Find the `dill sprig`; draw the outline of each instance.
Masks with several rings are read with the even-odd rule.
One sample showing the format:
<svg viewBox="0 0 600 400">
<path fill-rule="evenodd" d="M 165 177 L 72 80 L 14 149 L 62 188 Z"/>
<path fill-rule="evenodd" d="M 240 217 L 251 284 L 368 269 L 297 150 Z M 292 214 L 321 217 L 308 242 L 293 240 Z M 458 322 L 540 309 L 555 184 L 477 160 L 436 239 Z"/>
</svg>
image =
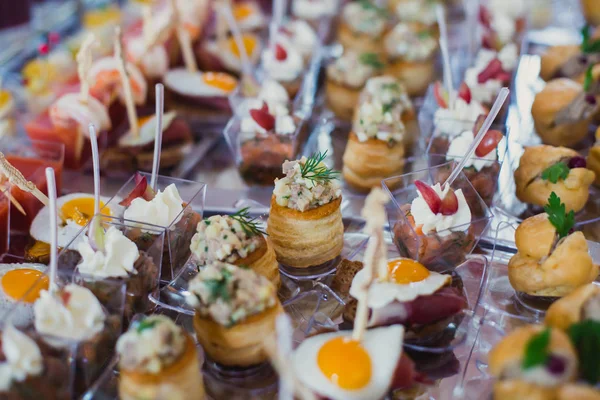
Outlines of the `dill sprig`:
<svg viewBox="0 0 600 400">
<path fill-rule="evenodd" d="M 324 153 L 318 152 L 314 154 L 309 158 L 308 158 L 304 164 L 300 164 L 301 176 L 315 183 L 325 183 L 338 178 L 339 172 L 325 166 L 323 163 L 327 155 L 327 150 Z"/>
<path fill-rule="evenodd" d="M 235 213 L 231 215 L 231 218 L 238 221 L 241 225 L 245 233 L 249 236 L 253 236 L 261 234 L 266 235 L 268 234 L 259 227 L 260 222 L 257 222 L 257 219 L 250 216 L 249 207 L 246 207 L 239 210 Z"/>
</svg>

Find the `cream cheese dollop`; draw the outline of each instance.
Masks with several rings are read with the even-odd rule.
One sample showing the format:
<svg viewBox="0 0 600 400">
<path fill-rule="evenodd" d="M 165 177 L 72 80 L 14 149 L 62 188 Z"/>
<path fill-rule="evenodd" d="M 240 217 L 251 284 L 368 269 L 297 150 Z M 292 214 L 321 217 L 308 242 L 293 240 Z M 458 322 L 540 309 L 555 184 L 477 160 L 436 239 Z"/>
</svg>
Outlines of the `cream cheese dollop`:
<svg viewBox="0 0 600 400">
<path fill-rule="evenodd" d="M 152 315 L 134 323 L 117 341 L 116 350 L 120 357 L 119 362 L 120 368 L 131 371 L 154 374 L 159 374 L 162 370 L 175 362 L 183 353 L 186 347 L 186 335 L 183 329 L 166 316 L 160 315 Z"/>
<path fill-rule="evenodd" d="M 333 16 L 337 12 L 338 0 L 292 0 L 292 12 L 295 17 L 302 19 L 313 21 L 321 18 Z"/>
<path fill-rule="evenodd" d="M 474 134 L 471 130 L 467 130 L 453 139 L 450 144 L 446 157 L 449 160 L 461 160 L 469 149 L 474 139 Z M 472 167 L 476 169 L 476 171 L 480 171 L 484 168 L 492 165 L 497 159 L 497 150 L 495 149 L 486 155 L 480 158 L 474 156 L 466 161 L 464 168 Z M 505 142 L 504 138 L 499 142 L 498 147 L 502 146 Z"/>
<path fill-rule="evenodd" d="M 285 22 L 285 27 L 284 36 L 288 31 L 290 35 L 287 35 L 292 44 L 301 54 L 306 59 L 311 57 L 319 40 L 317 35 L 313 28 L 305 20 L 294 20 Z"/>
<path fill-rule="evenodd" d="M 104 250 L 102 251 L 93 249 L 87 236 L 83 238 L 82 242 L 78 245 L 77 249 L 82 257 L 82 261 L 78 266 L 79 271 L 84 274 L 90 275 L 102 278 L 117 277 L 124 277 L 137 273 L 134 267 L 134 263 L 139 257 L 139 252 L 135 243 L 128 238 L 118 229 L 114 226 L 111 226 L 104 235 Z"/>
<path fill-rule="evenodd" d="M 503 70 L 510 73 L 516 68 L 519 56 L 517 46 L 513 43 L 509 43 L 499 52 L 487 49 L 481 49 L 478 54 L 475 63 L 473 67 L 468 68 L 465 74 L 465 81 L 471 90 L 473 99 L 485 103 L 491 103 L 498 94 L 504 83 L 496 79 L 490 79 L 481 84 L 478 81 L 479 74 L 484 71 L 489 64 L 494 58 L 498 58 L 502 65 Z"/>
<path fill-rule="evenodd" d="M 457 136 L 467 129 L 471 129 L 479 116 L 488 113 L 480 102 L 472 98 L 470 104 L 461 98 L 456 98 L 453 108 L 443 108 L 441 107 L 436 110 L 434 116 L 434 123 L 437 130 L 441 135 L 452 137 Z"/>
<path fill-rule="evenodd" d="M 278 103 L 281 104 L 288 104 L 290 100 L 289 95 L 285 88 L 281 84 L 275 80 L 271 79 L 266 79 L 262 84 L 258 96 L 259 99 L 266 101 L 269 105 Z"/>
<path fill-rule="evenodd" d="M 452 215 L 444 215 L 440 213 L 434 214 L 420 192 L 418 192 L 418 197 L 412 201 L 410 211 L 414 219 L 416 226 L 422 226 L 422 230 L 423 234 L 434 232 L 443 237 L 449 235 L 454 231 L 468 231 L 471 220 L 471 212 L 461 188 L 454 192 L 458 200 L 458 209 L 456 213 Z M 441 199 L 444 199 L 450 188 L 449 187 L 441 188 L 441 184 L 437 183 L 431 187 Z"/>
<path fill-rule="evenodd" d="M 292 47 L 289 42 L 281 40 L 277 43 L 282 46 L 287 53 L 287 57 L 283 60 L 278 60 L 275 56 L 272 46 L 271 46 L 263 52 L 262 58 L 263 66 L 268 77 L 281 82 L 292 82 L 299 78 L 304 69 L 304 64 L 303 59 L 299 51 Z"/>
<path fill-rule="evenodd" d="M 99 301 L 89 289 L 75 284 L 67 284 L 56 296 L 45 290 L 40 292 L 40 296 L 34 305 L 34 322 L 36 330 L 41 334 L 53 336 L 52 341 L 56 338 L 80 342 L 90 339 L 103 330 L 106 317 Z"/>
<path fill-rule="evenodd" d="M 170 227 L 171 231 L 176 228 L 175 226 L 182 217 L 183 206 L 183 202 L 177 189 L 175 184 L 171 184 L 162 191 L 158 191 L 153 199 L 148 201 L 140 197 L 133 200 L 128 208 L 124 211 L 124 219 L 132 221 L 137 221 L 162 227 Z M 142 229 L 145 233 L 147 230 Z"/>
<path fill-rule="evenodd" d="M 2 334 L 2 350 L 7 360 L 0 363 L 0 392 L 8 391 L 13 381 L 23 382 L 29 376 L 35 376 L 40 375 L 43 371 L 43 361 L 41 352 L 37 344 L 31 338 L 14 327 L 9 323 Z"/>
</svg>

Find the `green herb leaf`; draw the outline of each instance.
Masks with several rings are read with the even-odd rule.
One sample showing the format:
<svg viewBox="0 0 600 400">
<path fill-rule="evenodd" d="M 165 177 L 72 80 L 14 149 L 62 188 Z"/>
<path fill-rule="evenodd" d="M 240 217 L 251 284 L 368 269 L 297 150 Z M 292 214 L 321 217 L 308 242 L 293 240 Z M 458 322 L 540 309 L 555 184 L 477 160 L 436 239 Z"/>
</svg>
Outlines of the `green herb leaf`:
<svg viewBox="0 0 600 400">
<path fill-rule="evenodd" d="M 375 5 L 372 1 L 368 0 L 359 0 L 358 3 L 361 3 L 360 4 L 364 10 L 369 10 L 374 11 L 381 16 L 385 16 L 386 14 L 386 10 Z"/>
<path fill-rule="evenodd" d="M 385 66 L 377 54 L 373 53 L 364 53 L 359 56 L 359 61 L 363 64 L 371 67 L 377 69 L 381 69 Z"/>
<path fill-rule="evenodd" d="M 387 83 L 381 86 L 382 91 L 383 90 L 400 91 L 400 85 L 397 83 Z"/>
<path fill-rule="evenodd" d="M 550 342 L 550 336 L 551 332 L 549 328 L 546 328 L 545 330 L 534 336 L 530 339 L 526 345 L 522 365 L 523 369 L 529 369 L 546 363 L 548 356 L 548 349 Z"/>
<path fill-rule="evenodd" d="M 590 30 L 590 26 L 586 24 L 581 31 L 582 36 L 582 40 L 581 49 L 583 53 L 593 53 L 600 52 L 600 40 L 591 41 Z"/>
<path fill-rule="evenodd" d="M 579 364 L 580 376 L 591 385 L 596 385 L 600 380 L 600 359 L 598 356 L 600 353 L 600 322 L 591 320 L 587 320 L 572 325 L 568 331 L 570 338 L 578 353 L 579 359 Z"/>
<path fill-rule="evenodd" d="M 304 178 L 316 183 L 325 183 L 338 178 L 339 172 L 326 167 L 323 163 L 327 155 L 327 150 L 323 153 L 319 152 L 314 154 L 309 158 L 307 159 L 305 163 L 300 165 L 301 175 Z"/>
<path fill-rule="evenodd" d="M 256 218 L 251 217 L 249 211 L 249 206 L 241 209 L 231 216 L 232 219 L 237 220 L 240 224 L 246 235 L 251 236 L 259 235 L 260 234 L 266 235 L 268 234 L 259 227 L 260 222 L 258 222 Z"/>
<path fill-rule="evenodd" d="M 223 278 L 218 280 L 214 279 L 204 281 L 204 285 L 208 288 L 211 294 L 211 300 L 216 300 L 220 298 L 227 302 L 231 299 L 227 288 L 227 278 L 223 277 Z"/>
<path fill-rule="evenodd" d="M 556 183 L 560 180 L 565 180 L 568 175 L 570 170 L 567 164 L 563 162 L 559 162 L 545 169 L 542 173 L 541 178 L 548 181 L 552 183 Z"/>
<path fill-rule="evenodd" d="M 144 319 L 138 322 L 136 326 L 137 333 L 141 333 L 146 330 L 151 329 L 158 324 L 159 320 L 149 320 L 148 318 L 144 318 Z"/>
<path fill-rule="evenodd" d="M 385 114 L 391 112 L 398 102 L 396 99 L 395 99 L 390 102 L 383 105 L 382 110 L 383 114 Z"/>
<path fill-rule="evenodd" d="M 587 92 L 588 92 L 590 88 L 593 81 L 593 77 L 592 72 L 594 66 L 592 65 L 590 65 L 587 69 L 585 74 L 584 85 L 584 91 Z"/>
<path fill-rule="evenodd" d="M 573 227 L 575 222 L 574 217 L 574 211 L 572 210 L 567 214 L 565 205 L 556 194 L 555 192 L 552 192 L 548 200 L 548 204 L 543 208 L 548 215 L 548 218 L 557 231 L 560 239 L 567 236 Z"/>
</svg>

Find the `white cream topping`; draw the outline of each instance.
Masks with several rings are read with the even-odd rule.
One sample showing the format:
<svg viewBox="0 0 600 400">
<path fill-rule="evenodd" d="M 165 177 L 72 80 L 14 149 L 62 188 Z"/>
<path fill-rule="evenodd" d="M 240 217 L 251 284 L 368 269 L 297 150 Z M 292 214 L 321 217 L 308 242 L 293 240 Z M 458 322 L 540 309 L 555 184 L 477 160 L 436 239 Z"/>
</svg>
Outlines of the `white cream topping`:
<svg viewBox="0 0 600 400">
<path fill-rule="evenodd" d="M 7 360 L 0 364 L 0 392 L 9 390 L 13 381 L 23 382 L 29 376 L 36 376 L 41 374 L 43 370 L 43 361 L 40 349 L 34 340 L 11 325 L 9 323 L 2 334 L 2 350 Z"/>
<path fill-rule="evenodd" d="M 273 130 L 268 131 L 258 124 L 250 114 L 250 110 L 255 109 L 261 109 L 263 105 L 263 101 L 259 99 L 247 99 L 242 105 L 241 115 L 243 115 L 240 128 L 241 136 L 242 141 L 252 140 L 258 136 L 266 136 L 269 132 L 281 135 L 293 135 L 296 131 L 296 123 L 293 117 L 289 114 L 289 110 L 286 105 L 280 103 L 270 104 L 267 103 L 269 110 L 269 114 L 275 118 L 275 126 Z"/>
<path fill-rule="evenodd" d="M 485 49 L 481 49 L 478 54 L 474 66 L 467 69 L 465 76 L 465 81 L 471 90 L 472 95 L 474 99 L 483 103 L 491 103 L 496 97 L 503 85 L 502 81 L 495 79 L 489 79 L 481 85 L 478 81 L 479 74 L 485 70 L 489 64 L 494 58 L 498 58 L 502 65 L 502 69 L 506 72 L 510 73 L 516 66 L 519 58 L 517 46 L 513 43 L 509 43 L 498 53 L 492 50 Z"/>
<path fill-rule="evenodd" d="M 327 67 L 327 77 L 338 83 L 354 88 L 360 88 L 364 86 L 368 79 L 374 76 L 374 75 L 383 68 L 374 68 L 383 64 L 376 54 L 362 54 L 352 51 L 345 51 L 344 54 Z"/>
<path fill-rule="evenodd" d="M 121 369 L 153 374 L 159 374 L 162 370 L 175 362 L 182 354 L 186 347 L 186 333 L 168 317 L 161 315 L 153 315 L 133 324 L 117 341 L 116 350 L 120 357 L 119 364 Z"/>
<path fill-rule="evenodd" d="M 333 16 L 337 12 L 338 0 L 292 0 L 292 11 L 293 15 L 301 19 L 312 20 L 316 20 L 325 17 Z"/>
<path fill-rule="evenodd" d="M 434 1 L 412 0 L 407 1 L 402 1 L 397 4 L 395 11 L 397 16 L 401 22 L 419 22 L 431 26 L 437 23 L 436 7 L 438 3 Z"/>
<path fill-rule="evenodd" d="M 509 43 L 513 38 L 516 32 L 516 28 L 515 23 L 511 18 L 504 14 L 498 13 L 492 15 L 491 28 L 497 33 L 498 37 L 502 43 Z"/>
<path fill-rule="evenodd" d="M 175 229 L 177 223 L 182 217 L 183 205 L 183 201 L 180 196 L 175 184 L 171 184 L 162 191 L 158 191 L 153 199 L 148 201 L 140 197 L 133 200 L 128 208 L 124 211 L 124 219 L 132 221 L 137 221 L 162 227 L 170 227 L 171 230 Z M 147 230 L 142 229 L 145 233 Z"/>
<path fill-rule="evenodd" d="M 444 215 L 440 213 L 434 214 L 420 192 L 417 190 L 419 196 L 412 201 L 410 212 L 414 219 L 416 226 L 422 226 L 422 230 L 423 234 L 434 232 L 443 237 L 449 235 L 454 231 L 468 231 L 471 220 L 471 212 L 461 188 L 454 192 L 458 200 L 458 209 L 456 213 L 452 215 Z M 442 200 L 449 191 L 449 187 L 445 187 L 443 191 L 441 185 L 438 183 L 431 187 Z"/>
<path fill-rule="evenodd" d="M 468 103 L 461 98 L 457 97 L 454 103 L 454 108 L 439 108 L 435 111 L 434 118 L 435 127 L 439 133 L 445 136 L 453 137 L 459 135 L 464 131 L 472 128 L 477 119 L 481 115 L 486 114 L 486 111 L 480 102 L 472 98 L 470 103 Z"/>
<path fill-rule="evenodd" d="M 269 105 L 279 103 L 287 104 L 290 100 L 289 95 L 285 88 L 281 84 L 275 80 L 271 79 L 268 79 L 263 82 L 259 93 L 258 98 L 267 102 Z"/>
<path fill-rule="evenodd" d="M 208 84 L 203 80 L 203 76 L 201 72 L 190 72 L 184 68 L 176 68 L 168 71 L 164 77 L 164 84 L 170 89 L 178 93 L 192 97 L 224 97 L 230 94 L 232 91 L 226 91 L 217 87 Z"/>
<path fill-rule="evenodd" d="M 198 223 L 196 234 L 192 237 L 190 248 L 198 265 L 204 265 L 208 262 L 221 261 L 232 263 L 238 260 L 246 257 L 257 249 L 260 243 L 260 236 L 248 233 L 239 221 L 229 216 L 214 215 Z"/>
<path fill-rule="evenodd" d="M 423 61 L 428 59 L 433 56 L 438 47 L 438 43 L 431 33 L 427 31 L 417 32 L 407 24 L 400 23 L 395 26 L 391 32 L 387 34 L 384 40 L 384 45 L 389 56 L 393 58 L 400 58 L 409 61 Z"/>
<path fill-rule="evenodd" d="M 447 152 L 446 158 L 449 160 L 461 160 L 469 149 L 474 139 L 474 134 L 471 130 L 467 130 L 453 139 Z M 495 149 L 481 158 L 474 157 L 466 161 L 465 168 L 472 167 L 476 169 L 476 171 L 480 171 L 484 168 L 493 165 L 497 158 L 497 150 Z M 498 147 L 502 145 L 505 139 L 504 138 L 499 142 Z"/>
<path fill-rule="evenodd" d="M 502 14 L 514 20 L 525 16 L 528 10 L 527 3 L 521 0 L 489 0 L 488 9 L 492 15 L 498 14 Z"/>
<path fill-rule="evenodd" d="M 137 272 L 134 267 L 134 263 L 139 257 L 139 252 L 135 243 L 128 238 L 118 229 L 113 225 L 104 233 L 104 250 L 94 250 L 87 235 L 83 239 L 77 248 L 82 257 L 82 262 L 77 266 L 81 273 L 103 278 L 116 277 L 126 277 Z"/>
<path fill-rule="evenodd" d="M 306 59 L 312 55 L 318 42 L 318 38 L 316 33 L 312 27 L 304 20 L 294 20 L 285 22 L 285 29 L 292 35 L 287 37 L 290 39 L 292 44 L 302 55 Z M 282 34 L 286 34 L 282 32 Z"/>
<path fill-rule="evenodd" d="M 306 156 L 297 161 L 285 161 L 282 167 L 282 171 L 286 175 L 284 178 L 275 180 L 275 187 L 273 193 L 278 205 L 303 212 L 329 203 L 341 196 L 341 186 L 338 179 L 336 178 L 323 182 L 319 182 L 306 178 L 302 176 L 301 167 L 307 160 Z M 326 168 L 325 164 L 321 163 L 320 168 Z"/>
<path fill-rule="evenodd" d="M 123 102 L 124 96 L 120 75 L 118 72 L 118 65 L 119 61 L 113 56 L 97 59 L 91 67 L 88 74 L 88 79 L 94 86 L 99 84 L 104 87 L 109 87 L 113 84 L 117 84 L 119 96 Z M 126 68 L 131 84 L 132 93 L 135 104 L 144 104 L 146 100 L 148 89 L 146 80 L 143 74 L 135 64 L 127 62 Z M 110 77 L 102 76 L 107 73 L 111 73 Z M 97 81 L 102 78 L 102 83 Z M 115 81 L 112 80 L 114 76 Z M 111 74 L 116 73 L 115 75 Z"/>
<path fill-rule="evenodd" d="M 143 36 L 137 36 L 127 41 L 127 50 L 129 57 L 133 59 L 141 68 L 146 77 L 153 79 L 158 78 L 162 78 L 168 70 L 169 66 L 169 57 L 164 46 L 160 45 L 156 45 L 147 50 Z"/>
<path fill-rule="evenodd" d="M 281 82 L 289 82 L 294 81 L 299 78 L 303 71 L 304 67 L 303 59 L 299 51 L 292 47 L 287 41 L 279 40 L 278 44 L 282 46 L 287 53 L 287 57 L 282 60 L 277 60 L 273 50 L 273 46 L 271 46 L 263 52 L 262 58 L 263 66 L 268 77 Z"/>
<path fill-rule="evenodd" d="M 45 290 L 41 291 L 39 299 L 34 303 L 35 329 L 42 334 L 64 339 L 76 341 L 84 341 L 91 338 L 103 330 L 106 317 L 99 301 L 89 289 L 73 284 L 68 284 L 55 295 Z"/>
<path fill-rule="evenodd" d="M 129 131 L 119 139 L 119 147 L 142 146 L 154 142 L 156 133 L 155 132 L 157 121 L 156 115 L 153 115 L 150 119 L 146 120 L 139 128 L 138 136 L 133 135 L 133 131 Z M 171 111 L 163 115 L 162 126 L 162 130 L 164 133 L 175 119 L 177 115 L 175 111 Z"/>
<path fill-rule="evenodd" d="M 79 93 L 70 93 L 62 96 L 50 106 L 49 115 L 54 126 L 69 127 L 75 124 L 79 127 L 83 134 L 89 137 L 89 132 L 88 127 L 90 123 L 93 124 L 98 132 L 110 129 L 111 123 L 107 108 L 99 101 L 92 96 L 89 96 L 87 102 L 82 102 Z"/>
<path fill-rule="evenodd" d="M 519 55 L 518 46 L 514 43 L 508 43 L 502 48 L 498 54 L 498 58 L 501 62 L 503 70 L 509 72 L 513 71 L 516 67 L 518 63 Z"/>
<path fill-rule="evenodd" d="M 343 19 L 350 27 L 354 32 L 366 34 L 372 37 L 378 37 L 384 31 L 386 24 L 385 14 L 382 15 L 382 11 L 375 6 L 366 6 L 360 2 L 350 2 L 345 5 L 342 12 Z"/>
</svg>

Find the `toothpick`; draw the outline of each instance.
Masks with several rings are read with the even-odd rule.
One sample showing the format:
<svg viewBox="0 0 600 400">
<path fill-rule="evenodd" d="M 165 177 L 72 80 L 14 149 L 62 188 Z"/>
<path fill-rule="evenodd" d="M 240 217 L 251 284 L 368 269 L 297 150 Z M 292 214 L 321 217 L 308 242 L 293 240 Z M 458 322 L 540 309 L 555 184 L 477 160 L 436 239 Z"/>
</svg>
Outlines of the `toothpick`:
<svg viewBox="0 0 600 400">
<path fill-rule="evenodd" d="M 130 82 L 126 63 L 122 49 L 121 38 L 121 31 L 120 27 L 115 27 L 114 52 L 114 56 L 117 62 L 117 67 L 119 71 L 122 83 L 125 103 L 131 132 L 134 137 L 139 137 L 139 129 L 136 111 Z"/>
<path fill-rule="evenodd" d="M 49 277 L 50 282 L 49 287 L 50 292 L 54 293 L 58 288 L 56 280 L 57 272 L 57 253 L 58 249 L 57 242 L 57 235 L 58 215 L 56 201 L 57 196 L 54 169 L 50 167 L 45 169 L 47 183 L 49 198 L 50 228 L 50 235 L 51 239 L 50 244 L 50 254 Z"/>
<path fill-rule="evenodd" d="M 8 185 L 1 184 L 0 187 L 0 191 L 8 198 L 12 205 L 16 207 L 19 212 L 26 216 L 26 212 L 22 206 L 15 197 L 11 194 L 10 190 L 10 186 Z"/>
<path fill-rule="evenodd" d="M 249 57 L 251 56 L 246 52 L 246 47 L 245 47 L 242 34 L 233 15 L 230 5 L 224 2 L 217 6 L 220 11 L 219 14 L 224 16 L 227 23 L 228 23 L 229 27 L 240 53 L 241 68 L 244 75 L 249 77 L 253 77 L 253 67 Z"/>
<path fill-rule="evenodd" d="M 92 53 L 92 46 L 95 41 L 95 37 L 91 32 L 82 43 L 76 57 L 78 75 L 80 83 L 80 99 L 84 104 L 88 102 L 89 96 L 89 78 L 88 80 L 89 71 L 92 65 L 93 60 Z"/>
<path fill-rule="evenodd" d="M 283 313 L 277 317 L 276 324 L 276 341 L 270 335 L 264 339 L 264 348 L 271 361 L 271 363 L 279 375 L 279 400 L 293 400 L 295 395 L 302 400 L 316 400 L 314 393 L 303 385 L 298 379 L 290 363 L 290 358 L 292 354 L 292 339 L 293 331 L 290 318 L 287 314 Z"/>
<path fill-rule="evenodd" d="M 186 68 L 189 72 L 194 73 L 198 72 L 198 67 L 196 63 L 191 41 L 189 34 L 181 22 L 181 15 L 175 0 L 170 0 L 171 7 L 172 7 L 174 23 L 175 25 L 176 33 L 180 46 L 182 50 L 184 61 Z"/>
<path fill-rule="evenodd" d="M 272 17 L 272 21 L 269 27 L 269 38 L 273 53 L 275 52 L 276 40 L 277 35 L 282 22 L 283 18 L 287 5 L 285 0 L 273 0 Z"/>
<path fill-rule="evenodd" d="M 162 141 L 163 131 L 162 127 L 163 123 L 164 105 L 164 86 L 160 83 L 155 85 L 156 107 L 156 124 L 155 133 L 154 154 L 151 181 L 151 187 L 155 192 L 157 188 L 157 177 L 159 172 Z"/>
<path fill-rule="evenodd" d="M 449 97 L 449 109 L 453 109 L 454 107 L 455 96 L 452 73 L 449 54 L 448 43 L 448 36 L 444 8 L 440 3 L 436 7 L 437 20 L 439 25 L 440 35 L 439 43 L 442 55 L 443 63 L 443 71 L 444 81 Z"/>
<path fill-rule="evenodd" d="M 359 287 L 358 302 L 352 335 L 352 339 L 356 341 L 361 341 L 367 328 L 368 318 L 368 296 L 369 288 L 376 278 L 383 279 L 387 277 L 387 270 L 386 255 L 383 237 L 383 227 L 386 221 L 385 206 L 390 197 L 379 188 L 374 188 L 367 197 L 361 214 L 366 220 L 366 224 L 364 230 L 370 237 L 364 257 L 364 269 L 366 277 L 365 282 Z"/>
<path fill-rule="evenodd" d="M 0 173 L 6 177 L 11 184 L 16 185 L 20 189 L 25 192 L 31 193 L 33 195 L 41 202 L 45 205 L 49 205 L 49 201 L 48 197 L 37 188 L 34 183 L 25 179 L 21 172 L 17 169 L 7 160 L 2 152 L 0 152 Z"/>
<path fill-rule="evenodd" d="M 166 39 L 171 30 L 173 23 L 173 13 L 169 14 L 169 19 L 165 25 L 160 29 L 155 29 L 153 20 L 151 7 L 147 6 L 143 10 L 143 25 L 142 34 L 144 47 L 141 53 L 141 57 L 153 47 L 163 43 Z"/>
</svg>

